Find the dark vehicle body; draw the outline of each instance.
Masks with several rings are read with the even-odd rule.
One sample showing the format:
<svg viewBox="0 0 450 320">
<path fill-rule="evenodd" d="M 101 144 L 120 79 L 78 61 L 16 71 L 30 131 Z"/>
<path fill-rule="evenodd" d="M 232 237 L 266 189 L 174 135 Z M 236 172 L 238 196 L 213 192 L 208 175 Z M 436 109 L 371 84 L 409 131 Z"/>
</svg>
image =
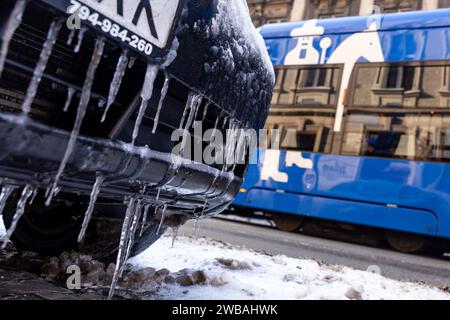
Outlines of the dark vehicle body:
<svg viewBox="0 0 450 320">
<path fill-rule="evenodd" d="M 37 192 L 36 202 L 28 206 L 12 238 L 18 246 L 45 252 L 63 249 L 74 244 L 97 177 L 102 176 L 104 181 L 99 191 L 94 218 L 122 221 L 127 203 L 133 198 L 156 214 L 148 217 L 147 228 L 137 252 L 141 251 L 156 239 L 155 228 L 159 223 L 158 208 L 165 207 L 170 214 L 164 221 L 163 227 L 176 226 L 187 219 L 218 213 L 232 202 L 241 185 L 247 165 L 238 165 L 233 171 L 217 165 L 209 165 L 173 158 L 170 152 L 178 142 L 170 140 L 172 132 L 178 129 L 190 97 L 194 93 L 199 97 L 198 118 L 205 114 L 203 130 L 212 129 L 217 122 L 237 122 L 240 127 L 258 129 L 262 127 L 267 116 L 273 83 L 272 71 L 265 61 L 264 54 L 234 26 L 227 27 L 227 20 L 218 18 L 220 1 L 181 0 L 175 14 L 170 35 L 165 46 L 153 46 L 152 54 L 145 54 L 92 26 L 86 21 L 81 21 L 83 36 L 79 50 L 75 52 L 80 31 L 73 36 L 65 23 L 72 2 L 63 0 L 27 1 L 23 17 L 7 48 L 7 57 L 0 81 L 0 175 L 3 185 L 13 185 L 17 194 L 12 196 L 3 214 L 6 226 L 10 225 L 21 187 L 30 186 Z M 77 114 L 77 106 L 85 88 L 87 74 L 98 38 L 104 39 L 104 48 L 94 79 L 88 105 L 76 143 L 58 183 L 57 194 L 49 207 L 44 205 L 66 150 Z M 59 19 L 64 19 L 31 107 L 28 117 L 21 110 L 34 70 L 40 58 L 50 24 Z M 142 98 L 141 94 L 147 64 L 161 66 L 155 81 L 153 92 L 134 145 L 130 143 Z M 119 58 L 126 51 L 130 62 L 125 72 L 120 89 L 105 121 L 100 122 Z M 0 4 L 0 30 L 5 51 L 5 32 L 18 1 L 3 0 Z M 160 100 L 162 104 L 156 132 L 151 133 Z M 62 109 L 68 102 L 68 88 L 76 91 L 67 112 Z M 166 98 L 160 99 L 167 78 L 170 82 Z M 94 224 L 88 228 L 95 239 L 100 235 Z M 218 27 L 214 32 L 210 31 L 214 23 Z M 118 235 L 111 229 L 110 234 Z"/>
</svg>

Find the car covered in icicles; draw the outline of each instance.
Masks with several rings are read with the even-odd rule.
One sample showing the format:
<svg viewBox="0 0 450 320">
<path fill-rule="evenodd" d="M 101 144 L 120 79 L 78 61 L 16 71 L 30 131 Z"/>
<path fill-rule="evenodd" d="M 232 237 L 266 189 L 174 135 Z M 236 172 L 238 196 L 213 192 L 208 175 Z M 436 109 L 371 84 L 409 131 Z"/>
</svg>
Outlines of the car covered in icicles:
<svg viewBox="0 0 450 320">
<path fill-rule="evenodd" d="M 176 228 L 187 220 L 207 217 L 223 211 L 234 198 L 239 189 L 247 167 L 245 163 L 232 166 L 189 161 L 172 153 L 177 142 L 172 139 L 173 130 L 193 133 L 195 123 L 201 122 L 203 131 L 236 128 L 259 129 L 264 126 L 274 81 L 273 70 L 262 40 L 251 24 L 245 0 L 1 0 L 0 5 L 0 181 L 1 185 L 0 206 L 9 239 L 19 248 L 51 254 L 75 247 L 96 257 L 106 259 L 117 253 L 117 269 L 128 258 L 146 249 L 168 228 Z M 194 143 L 204 146 L 209 141 L 193 134 Z"/>
</svg>

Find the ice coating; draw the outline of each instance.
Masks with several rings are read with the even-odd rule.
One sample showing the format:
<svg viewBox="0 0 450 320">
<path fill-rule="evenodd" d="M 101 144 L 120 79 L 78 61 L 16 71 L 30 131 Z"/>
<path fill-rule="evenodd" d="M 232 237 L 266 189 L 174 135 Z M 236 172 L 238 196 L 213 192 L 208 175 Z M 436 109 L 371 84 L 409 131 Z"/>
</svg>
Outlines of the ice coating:
<svg viewBox="0 0 450 320">
<path fill-rule="evenodd" d="M 74 88 L 70 87 L 68 89 L 66 101 L 64 106 L 63 111 L 66 112 L 68 111 L 70 106 L 73 99 L 73 97 L 76 91 Z"/>
<path fill-rule="evenodd" d="M 15 186 L 9 185 L 4 185 L 0 194 L 0 216 L 1 216 L 5 207 L 7 201 L 10 196 L 14 190 L 15 188 Z"/>
<path fill-rule="evenodd" d="M 104 48 L 105 42 L 103 38 L 100 38 L 96 40 L 95 46 L 84 83 L 77 111 L 76 119 L 69 140 L 66 150 L 58 170 L 53 184 L 45 205 L 49 206 L 54 195 L 62 174 L 64 171 L 68 161 L 74 150 L 75 146 L 81 127 L 91 96 L 91 92 L 97 68 L 100 63 Z"/>
<path fill-rule="evenodd" d="M 218 10 L 218 13 L 216 17 L 213 21 L 212 30 L 216 30 L 228 24 L 230 28 L 237 28 L 241 31 L 241 35 L 247 40 L 246 42 L 252 46 L 253 50 L 259 51 L 267 69 L 272 73 L 272 79 L 275 79 L 275 72 L 271 61 L 262 35 L 257 31 L 252 22 L 247 4 L 245 0 L 220 0 L 217 6 Z"/>
<path fill-rule="evenodd" d="M 163 104 L 168 92 L 170 82 L 170 78 L 166 73 L 165 78 L 165 79 L 163 87 L 161 91 L 161 96 L 158 105 L 156 113 L 154 118 L 154 122 L 152 130 L 153 135 L 155 133 L 159 122 L 159 119 Z"/>
<path fill-rule="evenodd" d="M 0 55 L 0 77 L 3 71 L 9 49 L 10 42 L 15 32 L 21 23 L 26 7 L 26 0 L 17 0 L 11 14 L 6 23 L 4 31 L 2 33 L 2 43 Z"/>
<path fill-rule="evenodd" d="M 87 209 L 85 215 L 80 232 L 79 231 L 78 242 L 80 243 L 82 242 L 85 236 L 86 231 L 88 227 L 92 217 L 92 215 L 97 198 L 100 191 L 101 186 L 103 183 L 105 179 L 102 175 L 98 175 L 95 182 L 91 192 L 90 199 L 90 201 Z"/>
<path fill-rule="evenodd" d="M 47 36 L 42 48 L 38 62 L 34 70 L 33 75 L 27 90 L 24 101 L 22 105 L 22 111 L 25 115 L 29 113 L 34 99 L 37 93 L 38 87 L 43 75 L 52 52 L 58 36 L 62 26 L 62 20 L 52 22 L 48 31 Z"/>
<path fill-rule="evenodd" d="M 119 58 L 113 78 L 112 83 L 111 81 L 110 88 L 107 103 L 102 117 L 101 122 L 105 121 L 107 114 L 111 106 L 114 102 L 118 93 L 129 62 L 128 50 L 124 50 Z"/>
<path fill-rule="evenodd" d="M 25 211 L 25 207 L 28 200 L 32 195 L 34 191 L 33 187 L 31 185 L 27 185 L 23 190 L 17 205 L 16 211 L 12 219 L 11 224 L 6 233 L 2 247 L 2 249 L 5 249 L 11 237 L 15 230 L 20 219 L 23 215 Z"/>
<path fill-rule="evenodd" d="M 154 85 L 155 80 L 159 70 L 159 65 L 148 64 L 147 66 L 144 83 L 142 88 L 141 95 L 141 104 L 135 124 L 132 136 L 132 143 L 134 146 L 135 141 L 138 136 L 140 127 L 141 124 L 149 103 L 153 93 Z"/>
</svg>

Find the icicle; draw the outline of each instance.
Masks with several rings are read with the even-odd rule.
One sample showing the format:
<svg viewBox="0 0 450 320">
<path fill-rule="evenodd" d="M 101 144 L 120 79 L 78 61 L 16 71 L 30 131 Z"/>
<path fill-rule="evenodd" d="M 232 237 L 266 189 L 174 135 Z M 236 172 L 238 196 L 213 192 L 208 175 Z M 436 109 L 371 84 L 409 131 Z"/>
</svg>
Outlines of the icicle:
<svg viewBox="0 0 450 320">
<path fill-rule="evenodd" d="M 69 140 L 66 150 L 58 170 L 53 184 L 45 205 L 49 206 L 53 197 L 60 178 L 74 149 L 81 127 L 91 96 L 91 92 L 97 68 L 100 62 L 103 52 L 105 43 L 103 38 L 101 38 L 96 40 L 96 42 L 89 67 L 88 68 L 86 78 L 83 87 L 77 111 L 76 119 Z"/>
<path fill-rule="evenodd" d="M 102 175 L 98 175 L 95 182 L 91 192 L 89 205 L 88 205 L 82 225 L 81 229 L 78 236 L 78 243 L 81 243 L 83 240 L 87 229 L 92 217 L 92 215 L 97 198 L 100 191 L 100 188 L 103 183 L 105 179 Z"/>
<path fill-rule="evenodd" d="M 158 188 L 157 191 L 156 201 L 159 201 L 160 194 L 161 190 L 161 188 Z"/>
<path fill-rule="evenodd" d="M 111 106 L 114 102 L 116 98 L 120 88 L 123 78 L 125 74 L 129 59 L 128 54 L 128 50 L 124 50 L 121 55 L 118 61 L 114 75 L 110 87 L 106 108 L 105 109 L 101 120 L 102 124 L 105 120 L 108 112 Z"/>
<path fill-rule="evenodd" d="M 156 235 L 159 235 L 165 218 L 165 214 L 167 209 L 167 204 L 165 204 L 162 210 L 160 222 L 157 230 Z"/>
<path fill-rule="evenodd" d="M 220 118 L 221 117 L 217 117 L 215 123 L 213 130 L 211 134 L 210 140 L 210 144 L 214 139 L 216 134 L 217 128 Z"/>
<path fill-rule="evenodd" d="M 67 98 L 64 106 L 63 111 L 66 112 L 68 111 L 72 101 L 74 95 L 76 91 L 76 90 L 71 87 L 68 87 L 68 89 Z"/>
<path fill-rule="evenodd" d="M 172 236 L 172 241 L 171 246 L 173 249 L 177 236 L 178 236 L 178 232 L 179 228 L 177 226 L 172 228 L 173 233 Z"/>
<path fill-rule="evenodd" d="M 1 76 L 6 60 L 11 40 L 15 32 L 21 23 L 26 6 L 26 0 L 17 0 L 9 18 L 5 25 L 4 29 L 2 33 L 1 42 L 2 42 L 0 56 L 0 76 Z"/>
<path fill-rule="evenodd" d="M 11 185 L 5 185 L 2 189 L 1 193 L 0 194 L 0 216 L 2 215 L 4 208 L 8 199 L 16 187 Z"/>
<path fill-rule="evenodd" d="M 44 43 L 41 51 L 39 60 L 34 70 L 32 78 L 28 87 L 24 101 L 22 105 L 22 111 L 25 115 L 29 113 L 34 99 L 37 93 L 38 87 L 43 75 L 57 39 L 57 38 L 62 26 L 62 20 L 52 22 L 47 34 L 47 37 Z"/>
<path fill-rule="evenodd" d="M 187 114 L 190 109 L 188 108 L 190 108 L 192 104 L 192 100 L 194 97 L 194 96 L 193 92 L 190 92 L 184 109 L 182 117 L 180 121 L 179 127 L 180 131 L 183 127 Z"/>
<path fill-rule="evenodd" d="M 198 215 L 194 218 L 196 218 L 195 222 L 193 226 L 193 232 L 195 236 L 198 231 L 199 231 L 200 227 L 200 219 L 201 221 L 200 215 Z"/>
<path fill-rule="evenodd" d="M 69 46 L 71 46 L 73 42 L 74 37 L 77 29 L 73 28 L 75 29 L 72 29 L 68 37 L 66 44 Z"/>
<path fill-rule="evenodd" d="M 128 68 L 130 69 L 133 68 L 134 65 L 137 59 L 136 57 L 131 57 L 129 60 Z"/>
<path fill-rule="evenodd" d="M 143 86 L 141 93 L 141 97 L 142 101 L 135 124 L 132 136 L 132 144 L 134 145 L 137 137 L 139 133 L 140 126 L 142 122 L 144 116 L 153 93 L 154 83 L 159 70 L 159 66 L 150 64 L 148 64 L 147 67 L 145 78 Z"/>
<path fill-rule="evenodd" d="M 188 139 L 188 135 L 189 131 L 188 130 L 191 126 L 193 122 L 196 112 L 201 102 L 202 98 L 201 96 L 193 93 L 192 94 L 191 92 L 189 100 L 188 98 L 188 104 L 185 110 L 189 110 L 189 115 L 185 125 L 183 135 L 183 139 L 180 148 L 180 156 L 183 157 L 185 146 Z"/>
<path fill-rule="evenodd" d="M 143 215 L 142 224 L 140 232 L 139 237 L 142 237 L 143 233 L 144 233 L 146 221 L 147 221 L 148 213 L 150 206 L 151 205 L 145 205 L 144 207 L 144 211 Z"/>
<path fill-rule="evenodd" d="M 194 126 L 196 118 L 197 120 L 198 113 L 200 109 L 200 107 L 203 101 L 203 97 L 202 96 L 198 96 L 197 105 L 196 103 L 195 109 L 196 107 L 194 117 L 192 125 L 192 129 Z"/>
<path fill-rule="evenodd" d="M 226 127 L 226 125 L 229 119 L 229 117 L 225 117 L 223 122 L 222 127 L 224 130 Z"/>
<path fill-rule="evenodd" d="M 2 249 L 6 248 L 7 244 L 15 230 L 20 219 L 23 215 L 25 211 L 25 207 L 28 200 L 33 193 L 33 187 L 29 185 L 27 185 L 23 190 L 20 198 L 17 204 L 17 207 L 10 226 L 8 229 L 3 241 Z"/>
<path fill-rule="evenodd" d="M 211 104 L 211 103 L 209 100 L 205 105 L 202 118 L 202 121 L 205 121 L 207 115 L 208 109 Z"/>
<path fill-rule="evenodd" d="M 138 200 L 134 210 L 133 220 L 132 221 L 130 229 L 128 234 L 126 250 L 125 254 L 123 258 L 122 268 L 121 269 L 119 275 L 122 276 L 125 263 L 128 259 L 135 241 L 135 235 L 139 222 L 142 212 L 142 207 L 141 200 Z"/>
<path fill-rule="evenodd" d="M 166 74 L 164 83 L 163 87 L 161 91 L 161 96 L 158 104 L 157 111 L 155 116 L 154 121 L 152 132 L 153 135 L 156 131 L 158 124 L 161 110 L 168 91 L 170 81 L 170 77 Z"/>
<path fill-rule="evenodd" d="M 131 198 L 128 203 L 127 209 L 124 220 L 120 237 L 119 246 L 116 260 L 116 264 L 114 273 L 113 277 L 108 296 L 108 300 L 112 298 L 120 275 L 120 272 L 122 268 L 124 252 L 127 246 L 127 241 L 129 233 L 129 227 L 135 213 L 134 207 L 136 200 L 135 198 Z"/>
<path fill-rule="evenodd" d="M 38 193 L 39 189 L 37 188 L 36 187 L 33 191 L 33 193 L 30 199 L 29 204 L 30 205 L 32 205 Z"/>
<path fill-rule="evenodd" d="M 83 43 L 84 37 L 85 34 L 88 29 L 86 27 L 82 27 L 84 28 L 81 28 L 78 34 L 78 38 L 77 43 L 74 49 L 74 52 L 77 53 L 80 51 L 82 43 Z"/>
</svg>

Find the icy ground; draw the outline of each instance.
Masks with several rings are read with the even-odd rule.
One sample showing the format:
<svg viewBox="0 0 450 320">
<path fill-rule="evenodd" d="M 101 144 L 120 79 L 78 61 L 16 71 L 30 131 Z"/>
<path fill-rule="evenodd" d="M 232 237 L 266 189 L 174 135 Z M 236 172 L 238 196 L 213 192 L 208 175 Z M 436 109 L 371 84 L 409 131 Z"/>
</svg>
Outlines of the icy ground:
<svg viewBox="0 0 450 320">
<path fill-rule="evenodd" d="M 370 272 L 360 271 L 341 266 L 328 265 L 309 259 L 296 259 L 283 256 L 272 256 L 206 238 L 186 237 L 178 237 L 173 248 L 170 232 L 144 253 L 130 260 L 131 268 L 119 285 L 143 292 L 133 297 L 145 299 L 287 299 L 450 299 L 450 294 L 438 289 L 421 284 L 392 280 Z M 6 232 L 0 222 L 0 236 Z M 164 281 L 158 280 L 162 275 L 166 277 Z M 136 288 L 137 282 L 142 284 Z"/>
</svg>

